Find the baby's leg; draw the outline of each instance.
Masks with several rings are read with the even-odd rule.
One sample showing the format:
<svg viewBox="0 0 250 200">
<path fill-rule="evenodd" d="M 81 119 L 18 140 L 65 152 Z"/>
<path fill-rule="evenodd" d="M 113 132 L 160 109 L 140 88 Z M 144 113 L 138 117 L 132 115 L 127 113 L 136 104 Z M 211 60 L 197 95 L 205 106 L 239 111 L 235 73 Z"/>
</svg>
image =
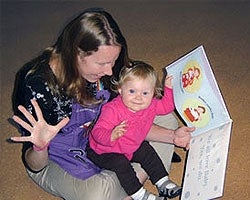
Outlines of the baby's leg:
<svg viewBox="0 0 250 200">
<path fill-rule="evenodd" d="M 177 196 L 180 195 L 181 191 L 181 187 L 178 186 L 174 183 L 168 178 L 168 174 L 160 158 L 154 149 L 148 142 L 144 141 L 141 145 L 139 149 L 134 153 L 133 160 L 135 162 L 139 162 L 141 165 L 145 170 L 149 176 L 153 184 L 157 186 L 159 193 L 160 196 L 172 198 Z"/>
</svg>

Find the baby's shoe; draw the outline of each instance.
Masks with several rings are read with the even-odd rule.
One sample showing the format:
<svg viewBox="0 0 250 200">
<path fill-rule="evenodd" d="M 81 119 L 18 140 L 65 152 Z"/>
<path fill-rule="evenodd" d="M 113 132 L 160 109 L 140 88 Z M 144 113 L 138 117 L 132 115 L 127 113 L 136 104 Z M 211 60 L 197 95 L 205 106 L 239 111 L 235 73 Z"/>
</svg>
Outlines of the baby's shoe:
<svg viewBox="0 0 250 200">
<path fill-rule="evenodd" d="M 167 198 L 165 197 L 160 197 L 153 194 L 147 191 L 144 193 L 144 195 L 142 199 L 143 200 L 167 200 Z"/>
<path fill-rule="evenodd" d="M 180 195 L 182 190 L 182 187 L 178 186 L 173 182 L 170 180 L 165 181 L 159 188 L 158 186 L 159 196 L 161 197 L 165 197 L 172 198 L 176 197 Z"/>
</svg>

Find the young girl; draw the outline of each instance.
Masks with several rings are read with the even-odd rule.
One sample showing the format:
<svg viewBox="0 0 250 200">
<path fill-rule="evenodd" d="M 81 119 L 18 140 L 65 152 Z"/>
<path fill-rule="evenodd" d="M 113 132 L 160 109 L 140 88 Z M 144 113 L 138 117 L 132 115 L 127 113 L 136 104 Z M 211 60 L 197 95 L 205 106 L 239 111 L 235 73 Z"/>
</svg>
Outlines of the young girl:
<svg viewBox="0 0 250 200">
<path fill-rule="evenodd" d="M 100 167 L 111 170 L 115 172 L 124 190 L 134 199 L 164 199 L 164 197 L 172 198 L 178 196 L 181 192 L 181 188 L 174 183 L 168 178 L 168 174 L 155 150 L 151 146 L 145 139 L 152 125 L 156 115 L 164 115 L 173 111 L 174 107 L 172 88 L 171 81 L 172 77 L 166 77 L 164 91 L 164 95 L 160 100 L 161 94 L 161 90 L 156 71 L 149 65 L 143 62 L 137 61 L 133 61 L 129 66 L 122 69 L 120 74 L 119 81 L 115 81 L 114 84 L 119 94 L 115 99 L 103 106 L 101 113 L 91 132 L 89 139 L 89 146 L 87 149 L 87 157 Z M 149 176 L 153 184 L 157 186 L 161 198 L 147 192 L 139 181 L 131 165 L 131 161 L 139 163 Z"/>
</svg>

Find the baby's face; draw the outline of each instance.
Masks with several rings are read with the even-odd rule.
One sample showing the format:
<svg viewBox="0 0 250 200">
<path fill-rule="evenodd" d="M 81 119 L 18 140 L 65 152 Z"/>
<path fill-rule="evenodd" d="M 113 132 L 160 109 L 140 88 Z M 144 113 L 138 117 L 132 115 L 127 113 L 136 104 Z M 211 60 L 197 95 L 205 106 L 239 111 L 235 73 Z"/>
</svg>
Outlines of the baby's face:
<svg viewBox="0 0 250 200">
<path fill-rule="evenodd" d="M 151 79 L 150 78 L 142 79 L 136 78 L 132 80 L 130 80 L 125 82 L 119 90 L 119 92 L 122 98 L 123 102 L 127 107 L 127 108 L 133 112 L 136 112 L 144 109 L 148 107 L 150 104 L 154 95 L 154 86 Z"/>
</svg>

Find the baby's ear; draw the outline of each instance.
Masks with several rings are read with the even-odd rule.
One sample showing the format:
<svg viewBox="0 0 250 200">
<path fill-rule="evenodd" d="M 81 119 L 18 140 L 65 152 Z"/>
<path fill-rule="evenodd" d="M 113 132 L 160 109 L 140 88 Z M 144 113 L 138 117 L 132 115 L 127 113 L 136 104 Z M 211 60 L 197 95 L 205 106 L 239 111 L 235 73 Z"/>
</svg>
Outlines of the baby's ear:
<svg viewBox="0 0 250 200">
<path fill-rule="evenodd" d="M 121 88 L 118 88 L 118 92 L 121 96 L 121 90 L 122 92 Z"/>
</svg>

